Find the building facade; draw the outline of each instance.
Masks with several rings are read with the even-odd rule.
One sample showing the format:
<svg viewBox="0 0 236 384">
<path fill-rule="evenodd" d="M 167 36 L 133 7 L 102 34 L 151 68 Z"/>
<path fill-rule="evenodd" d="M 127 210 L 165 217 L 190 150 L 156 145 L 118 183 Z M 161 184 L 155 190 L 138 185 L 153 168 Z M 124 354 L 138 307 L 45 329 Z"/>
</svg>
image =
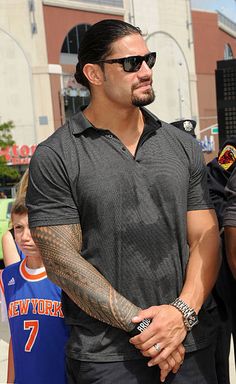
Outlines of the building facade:
<svg viewBox="0 0 236 384">
<path fill-rule="evenodd" d="M 212 135 L 214 142 L 214 150 L 208 154 L 206 150 L 206 161 L 210 161 L 213 157 L 217 155 L 219 145 L 218 144 L 217 100 L 216 89 L 215 72 L 217 68 L 217 61 L 226 60 L 230 60 L 236 57 L 236 24 L 224 16 L 220 13 L 196 10 L 192 10 L 193 34 L 193 38 L 194 44 L 197 81 L 198 104 L 199 110 L 199 117 L 200 137 L 203 142 L 207 142 Z"/>
<path fill-rule="evenodd" d="M 43 3 L 43 9 L 46 37 L 48 60 L 50 71 L 50 77 L 52 97 L 54 121 L 55 129 L 65 122 L 67 116 L 75 112 L 79 106 L 87 101 L 89 94 L 85 88 L 78 85 L 74 79 L 75 68 L 77 61 L 77 53 L 80 41 L 89 26 L 103 19 L 113 18 L 124 19 L 125 13 L 124 2 L 121 0 L 86 1 L 60 0 L 45 0 Z"/>
<path fill-rule="evenodd" d="M 51 90 L 48 69 L 48 63 L 43 13 L 41 1 L 35 2 L 16 0 L 1 0 L 0 5 L 0 46 L 1 52 L 0 71 L 1 75 L 0 88 L 0 124 L 7 121 L 12 120 L 15 126 L 13 132 L 13 136 L 15 141 L 20 148 L 24 145 L 31 146 L 41 141 L 51 133 L 54 129 L 52 106 Z"/>
<path fill-rule="evenodd" d="M 195 62 L 193 42 L 190 1 L 182 0 L 155 1 L 149 0 L 145 1 L 139 0 L 133 0 L 133 9 L 131 22 L 141 27 L 145 35 L 150 49 L 157 52 L 157 63 L 153 70 L 154 88 L 156 95 L 156 99 L 149 108 L 162 119 L 168 122 L 179 120 L 186 118 L 196 120 L 198 120 L 197 87 L 196 83 Z"/>
<path fill-rule="evenodd" d="M 215 77 L 216 62 L 231 53 L 235 56 L 236 48 L 235 35 L 235 24 L 214 12 L 191 10 L 189 0 L 144 1 L 138 0 L 0 0 L 0 45 L 2 57 L 0 64 L 2 78 L 0 84 L 0 124 L 9 120 L 14 122 L 13 138 L 16 144 L 6 152 L 8 164 L 28 164 L 36 145 L 47 137 L 82 105 L 89 101 L 89 91 L 74 81 L 75 66 L 77 62 L 77 52 L 80 41 L 88 27 L 96 22 L 105 18 L 118 18 L 129 22 L 141 28 L 150 50 L 157 52 L 157 62 L 153 70 L 153 83 L 156 99 L 148 108 L 161 119 L 170 122 L 185 119 L 197 120 L 196 134 L 204 142 L 206 136 L 213 143 L 212 147 L 218 148 L 217 134 L 212 133 L 217 124 Z"/>
</svg>

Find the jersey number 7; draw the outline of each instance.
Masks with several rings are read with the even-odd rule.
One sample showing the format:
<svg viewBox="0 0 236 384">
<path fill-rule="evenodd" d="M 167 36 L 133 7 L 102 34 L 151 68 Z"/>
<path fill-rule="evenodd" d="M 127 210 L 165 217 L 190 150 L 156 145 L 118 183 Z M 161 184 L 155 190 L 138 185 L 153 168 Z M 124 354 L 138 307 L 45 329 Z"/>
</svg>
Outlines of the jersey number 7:
<svg viewBox="0 0 236 384">
<path fill-rule="evenodd" d="M 25 345 L 25 352 L 31 352 L 32 349 L 35 342 L 36 338 L 38 334 L 39 326 L 39 321 L 37 320 L 25 320 L 24 323 L 24 330 L 30 330 L 30 333 L 27 341 Z"/>
</svg>

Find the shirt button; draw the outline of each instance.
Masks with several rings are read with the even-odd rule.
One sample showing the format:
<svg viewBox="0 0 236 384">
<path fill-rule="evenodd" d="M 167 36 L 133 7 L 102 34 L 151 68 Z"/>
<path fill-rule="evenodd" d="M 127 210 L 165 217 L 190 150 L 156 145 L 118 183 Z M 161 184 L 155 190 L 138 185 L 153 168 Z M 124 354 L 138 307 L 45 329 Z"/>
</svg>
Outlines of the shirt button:
<svg viewBox="0 0 236 384">
<path fill-rule="evenodd" d="M 111 134 L 107 134 L 106 137 L 109 138 L 113 138 L 113 135 Z"/>
<path fill-rule="evenodd" d="M 122 151 L 126 151 L 126 148 L 124 147 L 122 147 Z"/>
</svg>

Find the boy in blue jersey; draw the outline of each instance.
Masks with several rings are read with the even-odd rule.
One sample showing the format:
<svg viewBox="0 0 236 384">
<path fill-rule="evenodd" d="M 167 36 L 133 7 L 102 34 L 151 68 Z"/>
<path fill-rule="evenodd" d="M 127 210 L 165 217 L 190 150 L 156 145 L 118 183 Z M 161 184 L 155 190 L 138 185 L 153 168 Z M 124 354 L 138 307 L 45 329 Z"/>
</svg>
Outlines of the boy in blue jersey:
<svg viewBox="0 0 236 384">
<path fill-rule="evenodd" d="M 38 249 L 33 240 L 28 225 L 28 213 L 23 197 L 15 202 L 13 206 L 11 216 L 14 229 L 16 243 L 24 253 L 26 257 L 24 260 L 11 265 L 5 268 L 2 274 L 2 280 L 6 303 L 10 327 L 11 337 L 8 362 L 8 383 L 27 384 L 50 384 L 54 383 L 61 384 L 66 384 L 64 357 L 64 350 L 67 337 L 67 332 L 61 307 L 61 290 L 47 278 L 46 272 Z"/>
</svg>

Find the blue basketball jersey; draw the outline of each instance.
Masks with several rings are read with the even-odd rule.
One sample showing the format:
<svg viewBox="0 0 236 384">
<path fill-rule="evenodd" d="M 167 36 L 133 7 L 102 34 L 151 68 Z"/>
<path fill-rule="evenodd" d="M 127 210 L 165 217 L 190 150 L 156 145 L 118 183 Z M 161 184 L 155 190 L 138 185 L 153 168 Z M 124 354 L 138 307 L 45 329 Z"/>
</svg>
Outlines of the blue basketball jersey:
<svg viewBox="0 0 236 384">
<path fill-rule="evenodd" d="M 48 279 L 44 268 L 39 270 L 35 270 L 36 274 L 32 274 L 32 270 L 26 269 L 26 258 L 22 261 L 4 268 L 2 278 L 9 321 L 13 347 L 15 374 L 15 383 L 20 384 L 66 384 L 65 369 L 65 345 L 68 335 L 68 331 L 65 325 L 61 305 L 61 289 L 54 284 Z"/>
<path fill-rule="evenodd" d="M 16 243 L 15 243 L 17 250 L 18 253 L 20 257 L 20 260 L 24 259 L 25 257 L 24 253 L 22 252 Z"/>
</svg>

